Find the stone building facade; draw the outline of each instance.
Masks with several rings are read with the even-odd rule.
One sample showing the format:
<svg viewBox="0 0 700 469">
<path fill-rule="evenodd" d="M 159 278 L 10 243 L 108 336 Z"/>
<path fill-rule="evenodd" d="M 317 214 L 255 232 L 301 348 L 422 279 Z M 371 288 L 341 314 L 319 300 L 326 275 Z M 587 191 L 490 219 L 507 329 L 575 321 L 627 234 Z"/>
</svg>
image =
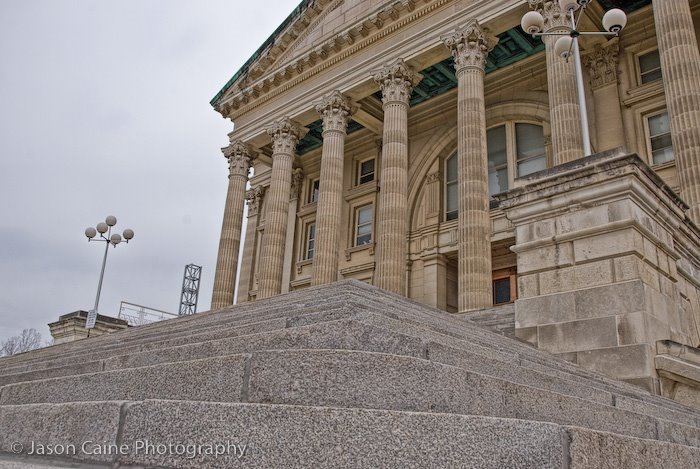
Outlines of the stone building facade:
<svg viewBox="0 0 700 469">
<path fill-rule="evenodd" d="M 534 39 L 519 27 L 521 17 L 532 8 L 544 14 L 546 31 L 560 30 L 568 23 L 557 2 L 546 0 L 305 0 L 212 100 L 215 109 L 235 124 L 223 151 L 230 164 L 229 185 L 216 272 L 212 309 L 233 304 L 235 278 L 239 272 L 238 303 L 347 278 L 365 281 L 450 313 L 463 313 L 514 303 L 516 336 L 542 349 L 589 368 L 697 406 L 699 368 L 692 350 L 700 344 L 700 232 L 695 224 L 700 222 L 700 0 L 592 0 L 580 22 L 584 29 L 598 29 L 606 9 L 624 8 L 629 22 L 619 37 L 585 36 L 581 40 L 593 156 L 584 157 L 573 63 L 554 55 L 552 39 Z M 242 264 L 236 263 L 244 233 Z M 243 227 L 244 201 L 248 203 L 245 233 Z"/>
</svg>

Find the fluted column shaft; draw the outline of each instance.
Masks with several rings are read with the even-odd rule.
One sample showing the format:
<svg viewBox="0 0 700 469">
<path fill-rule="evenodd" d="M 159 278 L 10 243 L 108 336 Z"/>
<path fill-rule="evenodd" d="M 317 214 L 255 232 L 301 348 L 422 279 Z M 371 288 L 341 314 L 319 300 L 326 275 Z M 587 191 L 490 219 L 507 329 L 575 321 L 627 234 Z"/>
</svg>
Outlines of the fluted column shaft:
<svg viewBox="0 0 700 469">
<path fill-rule="evenodd" d="M 223 151 L 229 162 L 229 182 L 219 247 L 212 299 L 211 308 L 216 309 L 233 304 L 240 243 L 241 237 L 245 196 L 250 166 L 250 151 L 243 142 L 237 141 Z"/>
<path fill-rule="evenodd" d="M 404 295 L 405 291 L 408 214 L 407 201 L 408 171 L 408 129 L 407 116 L 412 89 L 416 74 L 400 59 L 395 63 L 375 73 L 374 79 L 379 84 L 383 94 L 384 124 L 378 215 L 376 224 L 377 242 L 376 285 L 383 289 Z"/>
<path fill-rule="evenodd" d="M 559 165 L 580 158 L 584 156 L 580 114 L 577 92 L 575 65 L 572 59 L 568 62 L 563 58 L 555 54 L 554 45 L 559 36 L 544 36 L 543 39 L 546 49 L 547 75 L 552 145 L 554 164 Z M 546 0 L 529 0 L 530 7 L 541 13 L 545 20 L 545 32 L 570 32 L 570 23 L 565 12 L 560 9 L 558 1 Z"/>
<path fill-rule="evenodd" d="M 340 224 L 343 196 L 343 177 L 344 147 L 350 108 L 348 101 L 340 92 L 335 91 L 322 99 L 315 109 L 321 114 L 323 121 L 323 143 L 321 163 L 319 192 L 316 216 L 316 235 L 314 251 L 312 285 L 319 285 L 333 282 L 337 280 L 338 264 L 338 249 L 340 245 Z"/>
<path fill-rule="evenodd" d="M 491 227 L 489 201 L 484 86 L 484 69 L 488 52 L 495 46 L 496 40 L 487 36 L 483 31 L 476 20 L 470 20 L 464 29 L 444 38 L 446 45 L 451 48 L 455 61 L 456 74 L 458 79 L 458 167 L 459 205 L 458 228 L 459 232 L 458 249 L 458 306 L 460 312 L 492 306 Z"/>
<path fill-rule="evenodd" d="M 670 121 L 672 142 L 677 166 L 682 197 L 690 207 L 688 215 L 696 223 L 700 222 L 700 56 L 692 17 L 688 0 L 653 0 L 653 9 L 668 113 Z"/>
<path fill-rule="evenodd" d="M 277 295 L 281 293 L 287 225 L 294 154 L 300 133 L 300 125 L 288 118 L 284 118 L 270 126 L 267 130 L 273 141 L 272 165 L 270 187 L 266 197 L 266 213 L 260 263 L 259 281 L 257 298 L 261 299 Z"/>
</svg>

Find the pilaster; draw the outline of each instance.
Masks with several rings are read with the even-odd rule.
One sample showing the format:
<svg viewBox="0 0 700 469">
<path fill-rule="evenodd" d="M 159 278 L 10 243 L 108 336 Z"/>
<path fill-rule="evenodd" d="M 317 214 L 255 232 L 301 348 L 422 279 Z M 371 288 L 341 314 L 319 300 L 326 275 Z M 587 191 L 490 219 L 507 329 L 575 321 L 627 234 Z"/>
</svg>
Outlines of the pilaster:
<svg viewBox="0 0 700 469">
<path fill-rule="evenodd" d="M 292 178 L 289 201 L 289 206 L 287 216 L 287 233 L 286 237 L 282 278 L 281 293 L 289 292 L 294 254 L 295 229 L 297 217 L 297 213 L 299 206 L 299 198 L 304 176 L 302 168 L 295 168 L 292 173 Z"/>
<path fill-rule="evenodd" d="M 259 212 L 262 204 L 265 191 L 265 187 L 259 186 L 247 191 L 245 195 L 248 206 L 248 218 L 244 248 L 240 276 L 238 288 L 238 303 L 249 301 L 249 292 L 252 287 L 252 275 L 253 267 L 256 263 L 256 247 L 258 242 Z"/>
<path fill-rule="evenodd" d="M 445 45 L 450 48 L 455 59 L 455 65 L 458 82 L 458 175 L 459 195 L 458 288 L 459 312 L 492 306 L 491 257 L 491 226 L 489 201 L 484 86 L 484 70 L 487 56 L 498 40 L 487 35 L 476 20 L 470 20 L 466 26 L 443 38 Z"/>
<path fill-rule="evenodd" d="M 243 213 L 246 188 L 251 162 L 251 149 L 241 141 L 235 141 L 230 146 L 223 149 L 224 155 L 229 161 L 229 181 L 218 254 L 211 308 L 216 309 L 233 304 L 240 243 L 241 237 Z"/>
</svg>

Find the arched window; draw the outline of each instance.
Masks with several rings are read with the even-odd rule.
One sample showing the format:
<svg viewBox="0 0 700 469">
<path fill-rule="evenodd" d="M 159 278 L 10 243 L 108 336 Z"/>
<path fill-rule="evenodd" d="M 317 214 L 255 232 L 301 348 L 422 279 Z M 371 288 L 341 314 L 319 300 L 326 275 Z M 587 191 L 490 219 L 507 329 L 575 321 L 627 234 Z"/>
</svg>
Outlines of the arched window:
<svg viewBox="0 0 700 469">
<path fill-rule="evenodd" d="M 506 191 L 511 187 L 515 178 L 521 177 L 541 170 L 546 169 L 546 158 L 543 129 L 542 125 L 524 122 L 508 122 L 487 130 L 488 165 L 489 175 L 489 191 L 490 195 Z"/>
</svg>

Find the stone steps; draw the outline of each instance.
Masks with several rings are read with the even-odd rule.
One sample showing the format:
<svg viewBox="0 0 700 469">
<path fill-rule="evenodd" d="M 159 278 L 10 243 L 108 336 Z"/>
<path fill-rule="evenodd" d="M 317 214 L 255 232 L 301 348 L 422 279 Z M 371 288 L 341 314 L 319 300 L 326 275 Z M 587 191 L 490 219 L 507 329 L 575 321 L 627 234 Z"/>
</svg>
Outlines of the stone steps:
<svg viewBox="0 0 700 469">
<path fill-rule="evenodd" d="M 373 435 L 381 440 L 386 433 L 406 437 L 397 447 L 373 449 L 377 460 L 402 461 L 400 452 L 413 444 L 421 446 L 437 440 L 451 454 L 426 456 L 426 466 L 446 458 L 445 466 L 462 466 L 463 460 L 451 459 L 465 449 L 450 450 L 449 422 L 458 422 L 466 428 L 492 421 L 505 425 L 517 436 L 522 429 L 548 428 L 555 432 L 566 465 L 590 450 L 595 458 L 621 445 L 658 456 L 667 455 L 695 464 L 700 443 L 700 413 L 630 385 L 597 374 L 480 327 L 459 315 L 450 315 L 359 282 L 343 281 L 252 303 L 42 350 L 0 362 L 0 427 L 12 429 L 6 438 L 0 435 L 0 465 L 8 457 L 7 441 L 61 440 L 91 424 L 94 436 L 129 441 L 138 437 L 181 441 L 184 434 L 207 439 L 211 428 L 243 429 L 213 412 L 232 418 L 251 418 L 243 435 L 263 449 L 273 439 L 278 446 L 271 455 L 251 454 L 250 467 L 272 467 L 281 464 L 285 445 L 276 434 L 263 436 L 265 426 L 276 425 L 298 435 L 310 431 L 320 439 L 315 450 L 326 463 L 315 464 L 315 456 L 308 456 L 314 436 L 302 445 L 298 466 L 338 467 L 336 448 L 346 448 L 345 440 L 335 446 L 326 445 L 360 414 L 369 427 L 352 437 L 357 444 L 374 444 Z M 221 467 L 218 462 L 158 459 L 130 453 L 117 461 L 123 465 L 170 467 Z M 508 457 L 525 458 L 534 447 L 538 458 L 543 450 L 537 446 L 505 449 L 493 439 L 493 451 L 517 451 Z M 422 419 L 426 427 L 445 425 L 436 433 L 402 427 L 413 418 Z M 69 458 L 70 464 L 113 464 L 115 460 Z M 466 431 L 456 438 L 468 447 L 481 438 Z M 301 428 L 304 416 L 314 414 L 316 429 Z M 579 437 L 584 453 L 570 453 Z M 430 441 L 411 442 L 410 433 Z M 191 419 L 188 412 L 197 408 L 202 414 Z M 31 464 L 46 463 L 46 458 L 30 459 Z M 300 413 L 295 424 L 291 416 L 295 408 Z M 407 465 L 421 468 L 422 460 Z M 77 412 L 81 419 L 65 412 Z"/>
<path fill-rule="evenodd" d="M 700 450 L 692 447 L 595 431 L 579 427 L 532 421 L 456 414 L 284 405 L 147 400 L 140 402 L 108 402 L 7 406 L 0 408 L 0 424 L 5 428 L 18 428 L 13 437 L 24 445 L 69 442 L 99 441 L 106 445 L 124 446 L 125 452 L 119 455 L 97 454 L 88 446 L 89 455 L 77 450 L 72 467 L 152 467 L 205 468 L 245 466 L 255 468 L 284 467 L 430 468 L 435 467 L 488 468 L 589 469 L 595 467 L 699 467 Z M 159 454 L 155 447 L 180 442 L 184 438 L 188 443 L 209 444 L 223 443 L 224 454 L 189 458 L 174 451 Z M 30 458 L 21 467 L 30 467 L 42 460 Z M 144 435 L 148 435 L 152 451 L 145 450 Z M 3 440 L 0 450 L 9 452 L 9 443 Z"/>
</svg>

